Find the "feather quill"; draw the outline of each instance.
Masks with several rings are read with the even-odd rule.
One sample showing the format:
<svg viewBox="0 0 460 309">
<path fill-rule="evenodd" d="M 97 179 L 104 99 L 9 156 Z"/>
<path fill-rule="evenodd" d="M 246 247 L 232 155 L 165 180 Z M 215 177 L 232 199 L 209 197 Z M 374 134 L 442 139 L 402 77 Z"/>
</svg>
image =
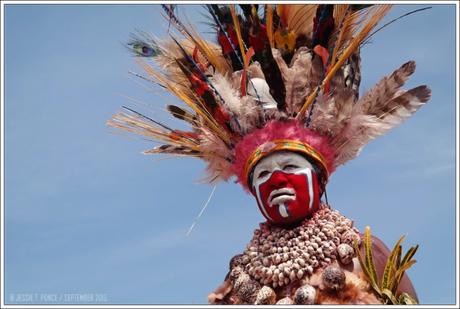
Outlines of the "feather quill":
<svg viewBox="0 0 460 309">
<path fill-rule="evenodd" d="M 243 41 L 242 38 L 240 25 L 238 15 L 236 14 L 234 5 L 230 5 L 230 12 L 231 14 L 234 27 L 237 37 L 241 55 L 242 55 L 244 67 L 245 71 L 246 70 L 248 66 L 248 62 L 245 56 L 244 58 L 245 53 L 246 55 L 246 49 Z"/>
</svg>

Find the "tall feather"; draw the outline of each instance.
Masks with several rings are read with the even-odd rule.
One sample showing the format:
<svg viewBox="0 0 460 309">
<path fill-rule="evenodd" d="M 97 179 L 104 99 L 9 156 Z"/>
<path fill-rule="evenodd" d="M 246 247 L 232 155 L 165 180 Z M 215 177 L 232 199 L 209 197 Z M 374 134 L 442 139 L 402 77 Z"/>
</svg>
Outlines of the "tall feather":
<svg viewBox="0 0 460 309">
<path fill-rule="evenodd" d="M 286 106 L 286 110 L 290 115 L 297 111 L 299 107 L 304 101 L 309 92 L 317 86 L 320 81 L 320 77 L 321 71 L 313 64 L 312 55 L 307 47 L 300 47 L 294 56 L 289 66 L 287 65 L 278 50 L 273 50 L 273 55 L 281 72 L 286 91 L 286 98 L 285 102 Z"/>
<path fill-rule="evenodd" d="M 396 93 L 404 84 L 415 71 L 416 65 L 414 61 L 409 61 L 396 70 L 390 75 L 385 77 L 381 80 L 360 99 L 357 103 L 357 109 L 360 113 L 365 114 L 379 115 L 380 114 L 388 109 L 387 102 L 393 98 Z"/>
<path fill-rule="evenodd" d="M 334 35 L 336 39 L 334 42 L 334 46 L 331 55 L 331 67 L 335 64 L 336 57 L 338 52 L 342 45 L 345 38 L 345 32 L 349 29 L 352 19 L 347 18 L 350 14 L 350 5 L 346 4 L 344 5 L 335 5 L 335 11 L 334 18 L 336 19 L 337 25 Z"/>
<path fill-rule="evenodd" d="M 175 95 L 185 103 L 194 111 L 203 118 L 204 125 L 206 125 L 211 131 L 222 139 L 226 143 L 230 143 L 229 137 L 225 131 L 216 121 L 209 113 L 200 102 L 200 101 L 195 95 L 195 98 L 189 96 L 180 89 L 173 83 L 165 79 L 162 75 L 155 71 L 148 65 L 144 64 L 146 70 L 149 74 L 160 82 L 170 92 Z"/>
<path fill-rule="evenodd" d="M 300 5 L 290 5 L 289 8 L 288 29 L 292 31 L 298 35 L 298 36 L 302 35 L 310 37 L 313 29 L 313 23 L 312 21 L 315 15 L 318 5 L 314 4 L 304 4 Z"/>
<path fill-rule="evenodd" d="M 337 156 L 335 162 L 336 167 L 343 164 L 356 157 L 364 146 L 371 140 L 388 132 L 388 131 L 401 123 L 410 116 L 429 100 L 431 93 L 430 89 L 424 85 L 416 88 L 412 89 L 393 99 L 389 104 L 394 106 L 392 109 L 378 117 L 371 115 L 364 115 L 360 114 L 352 116 L 342 132 L 332 141 L 332 145 L 337 149 Z"/>
<path fill-rule="evenodd" d="M 334 29 L 335 23 L 333 15 L 334 5 L 328 4 L 319 4 L 314 20 L 314 25 L 312 37 L 312 47 L 315 47 L 316 45 L 320 45 L 326 48 L 328 47 L 328 43 L 331 35 Z"/>
<path fill-rule="evenodd" d="M 337 39 L 334 43 L 331 60 L 331 66 L 336 62 L 337 58 L 343 51 L 352 39 L 357 36 L 357 32 L 362 24 L 366 19 L 369 15 L 371 11 L 365 7 L 358 9 L 353 5 L 336 5 L 338 11 L 336 17 L 338 21 L 337 23 L 338 25 L 335 31 L 334 35 Z M 340 15 L 344 14 L 343 17 Z"/>
<path fill-rule="evenodd" d="M 223 12 L 218 5 L 206 5 L 208 10 L 215 22 L 218 30 L 218 40 L 221 46 L 224 55 L 228 55 L 231 61 L 233 69 L 236 70 L 244 68 L 244 64 L 242 58 L 245 55 L 239 53 L 235 46 L 234 41 L 230 36 L 229 31 L 226 25 L 231 21 L 228 21 L 228 14 L 227 10 Z M 230 46 L 230 50 L 226 51 L 226 46 Z"/>
<path fill-rule="evenodd" d="M 234 28 L 236 33 L 241 54 L 243 59 L 244 68 L 246 71 L 248 66 L 248 62 L 245 56 L 246 52 L 246 48 L 242 38 L 241 31 L 241 29 L 239 21 L 239 17 L 236 13 L 234 5 L 230 5 L 230 10 L 234 26 Z"/>
<path fill-rule="evenodd" d="M 111 117 L 113 118 L 106 123 L 110 126 L 122 129 L 136 134 L 145 136 L 150 138 L 168 143 L 186 147 L 193 149 L 197 149 L 198 142 L 189 136 L 185 136 L 179 132 L 172 131 L 168 132 L 160 129 L 154 125 L 155 123 L 148 118 L 138 113 L 121 112 Z"/>
<path fill-rule="evenodd" d="M 373 11 L 369 18 L 365 21 L 363 26 L 358 35 L 354 38 L 351 41 L 343 53 L 339 58 L 335 64 L 330 69 L 324 78 L 320 86 L 313 91 L 309 96 L 304 104 L 300 110 L 297 118 L 301 120 L 304 116 L 306 111 L 314 101 L 320 90 L 323 90 L 325 85 L 328 84 L 335 74 L 341 67 L 351 54 L 355 52 L 363 41 L 364 41 L 369 33 L 386 14 L 392 6 L 390 5 L 381 5 L 372 7 Z"/>
<path fill-rule="evenodd" d="M 270 48 L 274 48 L 274 41 L 273 16 L 273 8 L 271 4 L 267 4 L 266 6 L 265 4 L 265 15 L 267 36 L 269 41 Z"/>
<path fill-rule="evenodd" d="M 431 95 L 431 90 L 426 86 L 419 86 L 407 91 L 399 89 L 415 70 L 415 63 L 412 61 L 405 64 L 388 76 L 384 78 L 370 90 L 354 105 L 346 124 L 341 131 L 332 139 L 332 143 L 337 151 L 336 166 L 342 164 L 358 155 L 362 147 L 372 139 L 385 133 L 392 128 L 398 125 L 410 116 L 421 107 L 424 103 L 428 101 Z"/>
<path fill-rule="evenodd" d="M 168 20 L 170 21 L 172 25 L 188 39 L 193 42 L 205 58 L 220 72 L 224 74 L 230 70 L 229 66 L 222 57 L 217 54 L 215 49 L 211 46 L 203 39 L 201 37 L 198 32 L 192 28 L 190 24 L 188 28 L 177 18 L 174 12 L 170 7 L 166 5 L 162 5 L 162 8 L 166 11 Z"/>
<path fill-rule="evenodd" d="M 316 105 L 312 115 L 310 126 L 311 128 L 325 136 L 333 138 L 339 135 L 342 130 L 348 123 L 350 119 L 353 106 L 354 98 L 352 91 L 348 91 L 348 93 L 344 91 L 340 95 L 328 96 L 320 94 L 317 99 Z"/>
</svg>

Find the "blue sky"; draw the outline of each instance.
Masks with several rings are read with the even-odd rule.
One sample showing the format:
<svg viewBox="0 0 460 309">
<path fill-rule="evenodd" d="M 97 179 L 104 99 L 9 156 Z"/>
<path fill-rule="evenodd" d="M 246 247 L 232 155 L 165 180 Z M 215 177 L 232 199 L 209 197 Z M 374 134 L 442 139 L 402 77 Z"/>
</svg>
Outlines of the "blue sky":
<svg viewBox="0 0 460 309">
<path fill-rule="evenodd" d="M 146 89 L 128 74 L 129 70 L 140 71 L 123 45 L 133 30 L 142 29 L 164 38 L 167 27 L 158 5 L 9 5 L 5 7 L 5 64 L 4 125 L 5 301 L 14 300 L 18 294 L 36 294 L 34 302 L 44 302 L 43 295 L 96 294 L 113 304 L 201 304 L 207 302 L 207 295 L 223 281 L 231 257 L 243 250 L 262 217 L 253 198 L 232 182 L 219 185 L 206 211 L 189 237 L 184 236 L 212 190 L 212 186 L 199 184 L 205 165 L 194 159 L 160 160 L 156 157 L 142 156 L 141 151 L 152 146 L 147 142 L 108 128 L 105 123 L 122 105 L 143 108 L 129 97 L 148 105 L 153 117 L 167 119 L 161 108 L 178 101 L 158 88 Z M 451 304 L 455 302 L 455 223 L 456 218 L 455 189 L 455 5 L 435 5 L 432 9 L 407 17 L 375 35 L 373 42 L 362 49 L 362 91 L 367 90 L 382 77 L 410 59 L 417 61 L 417 70 L 406 87 L 428 84 L 433 92 L 431 101 L 400 127 L 370 143 L 358 158 L 335 172 L 328 187 L 329 202 L 342 213 L 353 219 L 359 230 L 370 224 L 373 233 L 391 247 L 403 233 L 407 235 L 403 248 L 420 243 L 416 265 L 408 272 L 423 304 Z M 203 19 L 197 6 L 180 6 L 178 11 L 195 21 Z M 421 6 L 395 6 L 387 20 Z"/>
</svg>

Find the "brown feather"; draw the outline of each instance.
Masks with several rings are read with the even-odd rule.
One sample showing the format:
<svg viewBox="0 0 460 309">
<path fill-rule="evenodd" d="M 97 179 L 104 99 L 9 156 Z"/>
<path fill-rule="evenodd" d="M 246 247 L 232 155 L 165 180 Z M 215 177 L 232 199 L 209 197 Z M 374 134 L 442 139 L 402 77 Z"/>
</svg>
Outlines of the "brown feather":
<svg viewBox="0 0 460 309">
<path fill-rule="evenodd" d="M 409 61 L 396 70 L 390 75 L 385 77 L 380 81 L 359 100 L 357 104 L 361 113 L 368 114 L 379 115 L 383 109 L 383 111 L 387 110 L 387 102 L 392 99 L 401 86 L 402 86 L 415 71 L 416 65 L 414 61 Z"/>
<path fill-rule="evenodd" d="M 148 150 L 143 151 L 144 154 L 174 154 L 190 156 L 199 156 L 200 152 L 199 151 L 188 148 L 188 147 L 165 144 Z"/>
<path fill-rule="evenodd" d="M 175 105 L 167 105 L 166 108 L 171 114 L 172 116 L 176 118 L 187 122 L 195 126 L 197 125 L 197 117 L 188 111 L 182 108 Z"/>
<path fill-rule="evenodd" d="M 271 4 L 267 4 L 266 6 L 265 4 L 266 19 L 266 28 L 268 40 L 269 40 L 270 48 L 274 48 L 274 38 L 273 19 L 273 8 Z"/>
<path fill-rule="evenodd" d="M 297 36 L 303 35 L 309 38 L 311 38 L 313 27 L 313 19 L 315 16 L 318 5 L 316 4 L 301 4 L 303 5 L 295 4 L 285 5 L 288 8 L 287 11 L 288 29 L 293 32 L 297 34 Z"/>
<path fill-rule="evenodd" d="M 312 55 L 307 47 L 301 47 L 296 52 L 293 57 L 289 66 L 285 62 L 281 54 L 278 50 L 273 50 L 273 56 L 280 70 L 286 90 L 286 111 L 289 113 L 293 113 L 297 111 L 300 105 L 304 102 L 305 98 L 311 90 L 319 84 L 322 73 L 323 72 L 319 57 L 312 59 Z"/>
<path fill-rule="evenodd" d="M 399 91 L 393 98 L 386 102 L 385 108 L 380 108 L 378 114 L 363 114 L 361 109 L 355 106 L 351 116 L 346 125 L 339 134 L 338 134 L 331 140 L 331 144 L 336 150 L 336 154 L 335 167 L 343 164 L 357 156 L 364 145 L 365 145 L 371 140 L 386 133 L 391 129 L 400 124 L 414 113 L 423 105 L 428 101 L 431 95 L 431 91 L 428 87 L 423 85 L 407 91 Z"/>
<path fill-rule="evenodd" d="M 246 57 L 245 58 L 246 53 L 244 43 L 242 39 L 241 30 L 238 15 L 236 14 L 234 5 L 230 5 L 229 7 L 233 22 L 235 32 L 236 32 L 238 43 L 243 60 L 244 65 L 244 69 L 246 70 L 248 66 L 248 61 Z"/>
<path fill-rule="evenodd" d="M 301 108 L 297 117 L 298 119 L 302 119 L 305 115 L 305 113 L 311 104 L 312 104 L 319 92 L 319 90 L 323 90 L 325 85 L 329 83 L 330 81 L 348 58 L 358 49 L 360 45 L 366 38 L 369 33 L 386 14 L 392 6 L 390 5 L 380 5 L 378 6 L 374 6 L 368 10 L 373 12 L 367 15 L 369 15 L 366 21 L 362 21 L 363 25 L 358 35 L 352 39 L 347 47 L 334 65 L 330 69 L 327 74 L 324 78 L 321 84 L 320 89 L 317 88 L 313 91 L 311 93 Z"/>
</svg>

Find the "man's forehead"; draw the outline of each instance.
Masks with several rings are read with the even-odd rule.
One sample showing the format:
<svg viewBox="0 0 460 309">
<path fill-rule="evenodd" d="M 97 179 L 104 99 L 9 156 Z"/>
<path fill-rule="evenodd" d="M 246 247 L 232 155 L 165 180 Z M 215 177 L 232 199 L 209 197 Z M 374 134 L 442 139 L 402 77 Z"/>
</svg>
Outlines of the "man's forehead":
<svg viewBox="0 0 460 309">
<path fill-rule="evenodd" d="M 278 163 L 301 162 L 304 164 L 309 163 L 307 159 L 305 158 L 300 154 L 290 151 L 281 151 L 271 154 L 264 158 L 258 163 L 256 167 L 259 166 L 263 166 L 270 165 L 274 163 Z"/>
</svg>

